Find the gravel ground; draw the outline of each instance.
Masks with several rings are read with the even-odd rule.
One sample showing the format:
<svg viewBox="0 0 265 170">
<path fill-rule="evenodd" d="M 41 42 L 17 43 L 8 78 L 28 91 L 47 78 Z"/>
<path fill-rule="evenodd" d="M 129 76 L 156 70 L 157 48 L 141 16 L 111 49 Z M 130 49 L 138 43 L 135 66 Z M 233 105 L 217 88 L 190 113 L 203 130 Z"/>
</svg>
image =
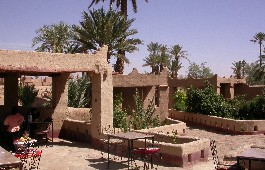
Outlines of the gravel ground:
<svg viewBox="0 0 265 170">
<path fill-rule="evenodd" d="M 56 139 L 53 147 L 47 146 L 40 147 L 43 152 L 40 163 L 40 170 L 79 170 L 102 169 L 107 169 L 107 153 L 97 150 L 93 149 L 90 145 L 83 143 L 79 143 L 67 141 L 66 140 Z M 227 134 L 219 133 L 198 127 L 194 126 L 188 126 L 186 131 L 186 135 L 196 137 L 212 139 L 216 140 L 217 148 L 220 161 L 225 155 L 230 154 L 234 155 L 242 151 L 242 149 L 251 145 L 258 145 L 265 146 L 265 135 L 231 135 Z M 181 170 L 185 169 L 190 170 L 210 170 L 214 169 L 212 159 L 210 156 L 208 162 L 202 162 L 195 165 L 187 168 L 159 166 L 155 166 L 158 170 L 163 169 Z M 121 158 L 116 156 L 110 155 L 113 160 L 110 165 L 110 169 L 127 169 L 126 158 L 120 159 Z M 137 165 L 141 166 L 144 164 L 141 162 L 136 162 Z"/>
</svg>

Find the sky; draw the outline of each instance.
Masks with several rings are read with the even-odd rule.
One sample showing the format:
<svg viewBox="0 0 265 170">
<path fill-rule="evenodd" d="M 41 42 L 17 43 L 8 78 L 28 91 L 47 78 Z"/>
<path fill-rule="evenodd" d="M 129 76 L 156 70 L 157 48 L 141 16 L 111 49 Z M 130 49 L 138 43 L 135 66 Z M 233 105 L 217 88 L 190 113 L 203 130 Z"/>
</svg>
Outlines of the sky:
<svg viewBox="0 0 265 170">
<path fill-rule="evenodd" d="M 125 74 L 130 73 L 134 67 L 141 73 L 152 71 L 150 67 L 141 67 L 144 63 L 143 59 L 148 56 L 147 45 L 151 42 L 158 42 L 169 47 L 179 44 L 187 51 L 189 60 L 198 64 L 206 62 L 206 66 L 210 68 L 213 73 L 221 77 L 225 76 L 229 76 L 233 74 L 231 67 L 233 67 L 232 63 L 242 60 L 251 63 L 258 60 L 259 52 L 259 46 L 250 41 L 257 32 L 265 32 L 265 14 L 264 10 L 265 0 L 162 0 L 149 0 L 147 4 L 144 0 L 137 0 L 138 12 L 134 14 L 130 0 L 128 3 L 128 14 L 129 18 L 136 18 L 131 28 L 135 28 L 139 31 L 134 37 L 143 40 L 144 44 L 139 46 L 139 50 L 130 54 L 126 54 L 130 61 L 129 65 L 125 64 Z M 82 19 L 82 12 L 87 11 L 91 0 L 6 0 L 0 0 L 0 49 L 31 51 L 38 47 L 32 47 L 32 40 L 36 35 L 35 31 L 45 25 L 50 25 L 63 21 L 69 24 L 78 24 Z M 186 75 L 188 70 L 189 62 L 185 60 L 182 61 L 184 67 L 179 72 L 180 75 Z M 106 2 L 97 4 L 94 8 L 107 7 L 109 0 Z"/>
</svg>

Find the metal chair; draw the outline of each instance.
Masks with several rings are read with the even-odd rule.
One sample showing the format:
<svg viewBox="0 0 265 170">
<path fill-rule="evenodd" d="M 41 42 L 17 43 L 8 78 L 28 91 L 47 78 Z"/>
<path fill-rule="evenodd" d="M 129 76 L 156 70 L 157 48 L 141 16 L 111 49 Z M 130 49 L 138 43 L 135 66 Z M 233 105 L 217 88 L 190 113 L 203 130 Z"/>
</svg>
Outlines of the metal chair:
<svg viewBox="0 0 265 170">
<path fill-rule="evenodd" d="M 211 140 L 210 143 L 211 150 L 214 163 L 215 169 L 218 170 L 238 170 L 238 167 L 236 161 L 224 161 L 222 164 L 219 160 L 217 153 L 216 142 L 215 140 Z M 241 166 L 243 168 L 244 166 L 245 165 Z"/>
<path fill-rule="evenodd" d="M 45 141 L 47 147 L 47 145 L 49 141 L 49 137 L 48 136 L 51 131 L 52 122 L 48 124 L 47 123 L 45 129 L 41 130 L 36 130 L 34 133 L 34 134 L 38 141 Z"/>
</svg>

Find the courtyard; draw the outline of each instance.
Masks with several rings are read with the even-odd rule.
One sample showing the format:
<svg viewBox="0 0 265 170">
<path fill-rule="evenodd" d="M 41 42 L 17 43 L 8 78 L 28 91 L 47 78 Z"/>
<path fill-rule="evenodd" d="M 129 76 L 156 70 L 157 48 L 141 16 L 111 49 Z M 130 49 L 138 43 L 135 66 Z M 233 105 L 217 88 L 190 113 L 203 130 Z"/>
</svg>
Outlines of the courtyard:
<svg viewBox="0 0 265 170">
<path fill-rule="evenodd" d="M 84 143 L 69 141 L 56 138 L 53 147 L 49 146 L 47 147 L 43 146 L 40 148 L 43 152 L 42 157 L 40 163 L 40 169 L 44 170 L 57 169 L 73 170 L 78 169 L 82 170 L 97 169 L 107 169 L 107 153 L 100 150 L 94 149 L 91 145 Z M 261 146 L 265 146 L 265 135 L 262 134 L 258 135 L 232 135 L 209 130 L 196 126 L 187 126 L 186 135 L 188 136 L 212 139 L 216 140 L 217 144 L 217 148 L 219 160 L 223 160 L 224 156 L 234 156 L 242 151 L 246 148 L 254 145 Z M 209 156 L 209 160 L 206 162 L 201 162 L 197 164 L 185 168 L 175 167 L 170 167 L 163 165 L 154 166 L 154 168 L 161 169 L 166 169 L 179 170 L 183 169 L 194 170 L 210 170 L 214 169 L 214 165 L 211 156 Z M 119 156 L 110 155 L 113 160 L 111 163 L 110 169 L 127 169 L 126 162 L 126 158 L 121 159 Z M 135 162 L 139 166 L 143 166 L 143 162 Z"/>
</svg>

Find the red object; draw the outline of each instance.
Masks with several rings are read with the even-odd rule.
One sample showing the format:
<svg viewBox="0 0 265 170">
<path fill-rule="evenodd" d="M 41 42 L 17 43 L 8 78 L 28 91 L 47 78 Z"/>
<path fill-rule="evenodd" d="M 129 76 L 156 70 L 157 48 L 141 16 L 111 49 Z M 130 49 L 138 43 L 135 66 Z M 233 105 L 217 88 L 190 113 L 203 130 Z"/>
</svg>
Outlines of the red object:
<svg viewBox="0 0 265 170">
<path fill-rule="evenodd" d="M 136 154 L 155 154 L 159 152 L 160 150 L 160 148 L 137 148 L 139 149 L 135 149 L 132 151 Z"/>
<path fill-rule="evenodd" d="M 33 149 L 27 149 L 27 151 L 24 151 L 20 150 L 15 153 L 15 155 L 16 157 L 21 159 L 25 159 L 33 157 L 40 157 L 42 153 L 42 151 Z"/>
</svg>

